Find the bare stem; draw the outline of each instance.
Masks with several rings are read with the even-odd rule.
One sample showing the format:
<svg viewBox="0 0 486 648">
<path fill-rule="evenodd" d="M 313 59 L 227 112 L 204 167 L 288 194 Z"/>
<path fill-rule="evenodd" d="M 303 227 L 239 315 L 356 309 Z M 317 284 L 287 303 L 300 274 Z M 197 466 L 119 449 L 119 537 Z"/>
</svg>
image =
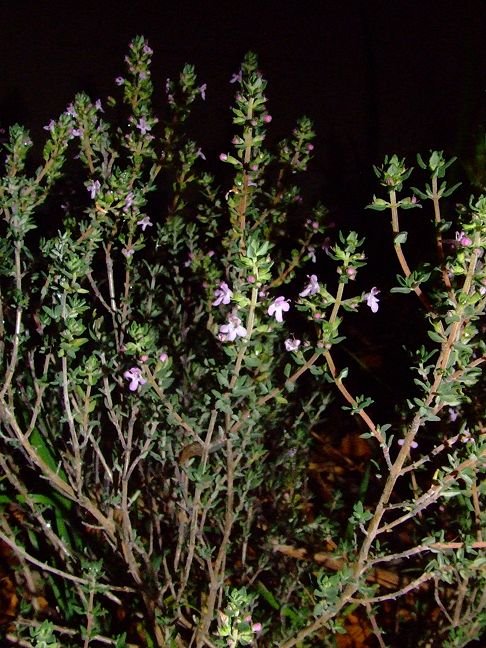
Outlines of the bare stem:
<svg viewBox="0 0 486 648">
<path fill-rule="evenodd" d="M 392 230 L 395 237 L 400 233 L 398 215 L 398 207 L 396 194 L 395 190 L 390 190 L 390 199 L 392 219 Z M 406 279 L 412 274 L 403 252 L 401 244 L 395 241 L 394 248 L 399 262 Z M 434 313 L 434 308 L 427 296 L 418 285 L 413 288 L 413 289 L 425 308 L 427 312 Z"/>
</svg>

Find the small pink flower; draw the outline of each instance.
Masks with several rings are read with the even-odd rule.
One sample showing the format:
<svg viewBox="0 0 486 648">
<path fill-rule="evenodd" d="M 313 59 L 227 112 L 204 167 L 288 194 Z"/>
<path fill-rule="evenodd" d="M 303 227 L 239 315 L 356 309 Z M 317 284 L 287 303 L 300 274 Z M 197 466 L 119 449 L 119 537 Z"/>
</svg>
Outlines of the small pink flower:
<svg viewBox="0 0 486 648">
<path fill-rule="evenodd" d="M 411 446 L 412 449 L 416 449 L 418 447 L 418 443 L 414 441 L 412 441 Z M 397 441 L 398 445 L 403 446 L 404 442 L 404 439 L 400 439 Z"/>
<path fill-rule="evenodd" d="M 127 259 L 134 255 L 134 250 L 132 249 L 123 248 L 122 251 L 122 253 Z"/>
<path fill-rule="evenodd" d="M 219 306 L 221 303 L 226 305 L 230 303 L 233 293 L 226 282 L 221 282 L 218 288 L 215 290 L 214 295 L 217 299 L 211 304 L 214 306 Z"/>
<path fill-rule="evenodd" d="M 314 145 L 312 143 L 308 143 L 306 147 L 307 151 L 311 152 L 312 151 L 314 150 Z"/>
<path fill-rule="evenodd" d="M 462 246 L 465 247 L 472 245 L 472 240 L 462 231 L 460 232 L 456 232 L 455 237 L 457 244 Z"/>
<path fill-rule="evenodd" d="M 144 135 L 153 128 L 152 127 L 149 123 L 148 123 L 144 117 L 141 117 L 139 121 L 136 124 L 137 129 L 139 129 L 142 135 Z"/>
<path fill-rule="evenodd" d="M 308 276 L 309 282 L 303 291 L 299 293 L 299 296 L 304 297 L 315 294 L 319 291 L 319 284 L 317 280 L 317 275 L 312 275 Z"/>
<path fill-rule="evenodd" d="M 221 153 L 219 156 L 220 161 L 224 162 L 227 161 L 228 157 L 228 155 L 224 153 Z"/>
<path fill-rule="evenodd" d="M 126 197 L 125 200 L 125 204 L 122 211 L 126 212 L 132 207 L 134 200 L 134 194 L 133 192 L 129 192 Z"/>
<path fill-rule="evenodd" d="M 153 225 L 149 217 L 147 216 L 145 216 L 142 220 L 138 221 L 137 220 L 137 225 L 140 225 L 142 229 L 143 233 L 147 227 L 152 227 Z"/>
<path fill-rule="evenodd" d="M 264 123 L 270 123 L 272 120 L 272 116 L 269 114 L 265 114 L 263 118 Z"/>
<path fill-rule="evenodd" d="M 130 391 L 137 391 L 138 387 L 144 385 L 147 381 L 143 377 L 140 368 L 136 367 L 133 367 L 128 370 L 124 372 L 124 378 L 130 381 L 129 388 Z"/>
<path fill-rule="evenodd" d="M 120 86 L 124 84 L 125 81 L 123 77 L 119 76 L 115 78 L 115 81 L 116 85 Z"/>
<path fill-rule="evenodd" d="M 373 287 L 370 292 L 365 294 L 364 298 L 366 301 L 367 305 L 373 313 L 377 313 L 379 306 L 379 301 L 376 296 L 380 291 L 375 287 Z"/>
<path fill-rule="evenodd" d="M 259 622 L 257 622 L 252 624 L 251 628 L 254 633 L 257 633 L 261 631 L 262 629 L 262 624 Z"/>
<path fill-rule="evenodd" d="M 309 254 L 309 259 L 314 263 L 316 263 L 316 260 L 315 247 L 309 245 L 307 248 L 308 256 Z"/>
<path fill-rule="evenodd" d="M 207 98 L 206 97 L 207 84 L 205 83 L 198 88 L 200 95 L 203 101 Z"/>
<path fill-rule="evenodd" d="M 289 338 L 284 341 L 286 350 L 290 352 L 295 351 L 297 351 L 300 345 L 301 345 L 301 341 L 299 339 Z"/>
<path fill-rule="evenodd" d="M 88 184 L 87 186 L 87 190 L 89 191 L 91 199 L 94 199 L 100 190 L 101 186 L 99 181 L 95 179 L 95 181 L 91 180 Z"/>
<path fill-rule="evenodd" d="M 290 308 L 289 301 L 290 301 L 283 296 L 279 296 L 270 305 L 267 312 L 271 316 L 275 316 L 276 322 L 283 322 L 283 312 L 287 312 Z"/>
<path fill-rule="evenodd" d="M 55 127 L 55 122 L 52 118 L 47 125 L 42 128 L 50 132 L 54 132 L 53 131 Z"/>
<path fill-rule="evenodd" d="M 167 362 L 168 358 L 168 354 L 166 352 L 162 352 L 159 357 L 160 362 L 164 363 Z"/>
<path fill-rule="evenodd" d="M 457 410 L 454 408 L 450 407 L 448 408 L 449 416 L 449 421 L 451 422 L 455 422 L 459 416 L 459 414 Z"/>
</svg>

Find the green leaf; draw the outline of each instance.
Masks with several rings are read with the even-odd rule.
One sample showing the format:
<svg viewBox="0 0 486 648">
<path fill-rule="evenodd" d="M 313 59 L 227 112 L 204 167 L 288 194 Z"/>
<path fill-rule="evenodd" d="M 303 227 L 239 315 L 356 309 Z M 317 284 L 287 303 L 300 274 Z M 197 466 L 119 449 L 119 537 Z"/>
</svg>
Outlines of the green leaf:
<svg viewBox="0 0 486 648">
<path fill-rule="evenodd" d="M 400 245 L 405 243 L 409 234 L 405 231 L 404 231 L 397 234 L 394 239 L 394 245 Z"/>
<path fill-rule="evenodd" d="M 444 338 L 434 331 L 430 330 L 428 331 L 427 332 L 427 336 L 428 335 L 430 339 L 441 344 L 444 342 Z"/>
<path fill-rule="evenodd" d="M 272 608 L 276 610 L 280 610 L 280 604 L 272 593 L 264 584 L 257 580 L 256 587 L 258 592 Z"/>
<path fill-rule="evenodd" d="M 441 191 L 441 197 L 448 197 L 460 186 L 461 186 L 462 183 L 458 182 L 460 183 L 457 183 L 448 189 L 443 191 Z"/>
</svg>

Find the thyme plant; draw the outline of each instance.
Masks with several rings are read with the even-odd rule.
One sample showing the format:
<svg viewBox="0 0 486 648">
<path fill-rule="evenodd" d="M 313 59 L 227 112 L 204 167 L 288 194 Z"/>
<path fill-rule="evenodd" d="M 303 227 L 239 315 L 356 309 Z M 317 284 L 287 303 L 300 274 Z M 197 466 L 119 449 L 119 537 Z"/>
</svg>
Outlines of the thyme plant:
<svg viewBox="0 0 486 648">
<path fill-rule="evenodd" d="M 16 558 L 21 607 L 5 638 L 35 646 L 296 646 L 331 645 L 353 611 L 363 611 L 381 647 L 388 644 L 382 616 L 384 605 L 428 586 L 440 611 L 435 628 L 444 646 L 460 646 L 479 636 L 485 624 L 484 517 L 484 410 L 476 400 L 485 356 L 484 317 L 486 298 L 486 196 L 474 197 L 447 221 L 442 207 L 455 189 L 445 178 L 450 162 L 438 151 L 417 160 L 427 185 L 421 189 L 408 187 L 412 169 L 394 154 L 375 171 L 382 190 L 369 207 L 391 217 L 391 238 L 400 271 L 393 293 L 415 293 L 428 332 L 410 351 L 415 390 L 390 422 L 370 413 L 381 409 L 365 394 L 353 394 L 346 380 L 350 370 L 336 361 L 345 319 L 374 317 L 401 294 L 385 297 L 383 288 L 360 283 L 368 252 L 363 234 L 330 230 L 325 207 L 309 205 L 297 183 L 312 158 L 314 133 L 310 120 L 301 118 L 288 138 L 270 151 L 265 142 L 272 119 L 267 107 L 266 84 L 251 53 L 231 80 L 236 89 L 232 143 L 212 162 L 190 137 L 190 112 L 195 101 L 204 101 L 207 88 L 187 64 L 177 80 L 167 80 L 165 109 L 154 110 L 150 45 L 139 36 L 130 45 L 125 76 L 116 78 L 119 96 L 103 102 L 80 93 L 62 115 L 48 124 L 41 162 L 36 166 L 28 130 L 13 125 L 4 149 L 0 196 L 2 237 L 0 243 L 0 467 L 0 538 Z M 343 403 L 342 419 L 359 418 L 371 457 L 364 486 L 349 507 L 335 494 L 335 505 L 314 503 L 307 473 L 314 431 L 325 419 L 331 397 Z M 407 258 L 407 210 L 420 208 L 432 218 L 433 234 L 427 263 L 412 268 Z M 226 168 L 232 179 L 220 186 L 208 169 Z M 437 508 L 455 527 L 444 530 Z M 403 528 L 409 540 L 399 543 Z"/>
</svg>

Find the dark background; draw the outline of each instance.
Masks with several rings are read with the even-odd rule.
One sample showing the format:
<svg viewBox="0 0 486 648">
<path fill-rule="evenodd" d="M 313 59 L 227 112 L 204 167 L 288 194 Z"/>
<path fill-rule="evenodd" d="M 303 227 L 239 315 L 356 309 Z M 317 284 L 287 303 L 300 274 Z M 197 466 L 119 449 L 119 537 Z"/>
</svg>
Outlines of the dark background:
<svg viewBox="0 0 486 648">
<path fill-rule="evenodd" d="M 318 2 L 195 2 L 87 0 L 79 2 L 0 0 L 0 126 L 5 127 L 16 121 L 28 126 L 36 140 L 45 136 L 41 127 L 64 110 L 76 92 L 87 91 L 94 99 L 115 92 L 114 78 L 125 73 L 123 60 L 130 40 L 139 33 L 147 37 L 154 51 L 153 76 L 161 105 L 166 76 L 175 76 L 185 62 L 195 63 L 202 82 L 208 82 L 207 103 L 197 114 L 202 146 L 209 157 L 227 149 L 231 131 L 229 109 L 235 88 L 227 83 L 249 48 L 257 53 L 268 82 L 269 109 L 273 116 L 272 131 L 276 139 L 284 136 L 302 113 L 314 119 L 318 136 L 312 179 L 325 200 L 340 206 L 367 203 L 373 163 L 380 163 L 385 153 L 410 155 L 433 148 L 444 149 L 448 154 L 471 155 L 479 126 L 486 116 L 486 4 L 485 0 L 431 1 L 322 0 Z"/>
</svg>

